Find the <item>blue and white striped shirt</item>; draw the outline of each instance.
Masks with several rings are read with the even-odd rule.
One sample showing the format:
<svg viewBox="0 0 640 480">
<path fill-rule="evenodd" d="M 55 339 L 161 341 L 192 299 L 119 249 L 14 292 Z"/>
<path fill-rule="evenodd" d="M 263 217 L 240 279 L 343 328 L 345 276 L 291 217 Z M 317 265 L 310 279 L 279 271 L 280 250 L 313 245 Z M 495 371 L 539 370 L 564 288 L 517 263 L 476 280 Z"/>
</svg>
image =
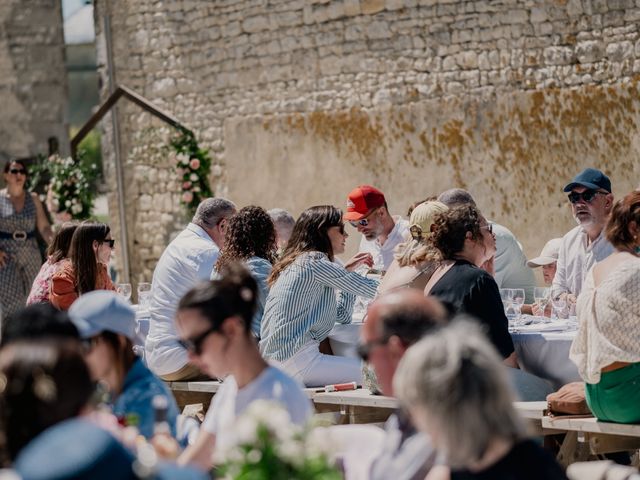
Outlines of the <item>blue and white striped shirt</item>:
<svg viewBox="0 0 640 480">
<path fill-rule="evenodd" d="M 301 255 L 280 274 L 268 295 L 262 320 L 260 348 L 264 358 L 284 361 L 292 357 L 302 346 L 311 341 L 321 341 L 326 338 L 336 322 L 344 324 L 350 323 L 356 295 L 367 298 L 373 298 L 376 293 L 378 281 L 364 277 L 356 273 L 346 271 L 344 267 L 330 261 L 326 254 L 319 252 L 308 252 Z M 340 292 L 336 296 L 336 288 Z"/>
</svg>

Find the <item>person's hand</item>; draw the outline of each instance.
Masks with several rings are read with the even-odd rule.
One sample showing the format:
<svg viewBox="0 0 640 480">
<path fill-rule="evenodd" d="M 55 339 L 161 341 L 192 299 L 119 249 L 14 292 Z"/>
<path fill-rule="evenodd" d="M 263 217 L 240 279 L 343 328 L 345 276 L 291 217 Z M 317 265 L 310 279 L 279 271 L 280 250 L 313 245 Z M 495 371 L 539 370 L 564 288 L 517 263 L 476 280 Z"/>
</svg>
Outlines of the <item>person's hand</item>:
<svg viewBox="0 0 640 480">
<path fill-rule="evenodd" d="M 150 442 L 154 448 L 159 457 L 165 460 L 175 461 L 178 457 L 180 453 L 180 448 L 178 442 L 168 434 L 155 434 L 152 438 Z"/>
<path fill-rule="evenodd" d="M 346 262 L 345 261 L 344 268 L 349 271 L 353 271 L 361 265 L 365 265 L 368 267 L 373 267 L 373 258 L 371 254 L 362 252 L 357 254 Z"/>
<path fill-rule="evenodd" d="M 572 294 L 567 294 L 566 296 L 566 300 L 568 304 L 573 304 L 575 305 L 577 301 L 577 299 L 576 295 Z"/>
<path fill-rule="evenodd" d="M 7 253 L 1 250 L 0 251 L 0 268 L 3 268 L 6 264 L 7 259 L 8 255 Z"/>
<path fill-rule="evenodd" d="M 533 316 L 540 316 L 551 317 L 551 313 L 552 309 L 550 302 L 545 308 L 544 312 L 543 314 L 541 310 L 537 304 L 532 304 L 531 308 Z"/>
</svg>

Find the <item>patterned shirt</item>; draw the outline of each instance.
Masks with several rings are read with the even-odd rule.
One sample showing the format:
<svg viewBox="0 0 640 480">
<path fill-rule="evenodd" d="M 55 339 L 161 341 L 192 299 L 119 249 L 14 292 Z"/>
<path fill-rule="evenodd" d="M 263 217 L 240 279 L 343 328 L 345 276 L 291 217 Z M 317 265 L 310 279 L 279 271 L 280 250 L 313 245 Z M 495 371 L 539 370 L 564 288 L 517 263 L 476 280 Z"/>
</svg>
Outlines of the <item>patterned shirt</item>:
<svg viewBox="0 0 640 480">
<path fill-rule="evenodd" d="M 32 285 L 31 291 L 26 301 L 26 305 L 45 302 L 49 302 L 50 287 L 51 279 L 61 265 L 62 260 L 53 264 L 50 259 L 48 259 L 42 266 Z"/>
<path fill-rule="evenodd" d="M 319 252 L 308 252 L 301 255 L 281 273 L 269 292 L 262 321 L 260 347 L 264 358 L 284 361 L 290 358 L 304 345 L 311 341 L 321 341 L 326 338 L 336 322 L 344 324 L 350 323 L 356 294 L 371 299 L 376 293 L 378 281 L 364 277 L 330 261 L 326 254 Z"/>
</svg>

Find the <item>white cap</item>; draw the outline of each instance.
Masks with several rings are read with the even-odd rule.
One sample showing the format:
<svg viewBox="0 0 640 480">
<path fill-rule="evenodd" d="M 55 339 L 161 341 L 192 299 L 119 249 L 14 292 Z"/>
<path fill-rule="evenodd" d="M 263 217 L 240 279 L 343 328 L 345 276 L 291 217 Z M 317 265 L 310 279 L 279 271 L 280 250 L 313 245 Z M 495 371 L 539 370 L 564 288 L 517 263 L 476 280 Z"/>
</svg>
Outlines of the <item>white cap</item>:
<svg viewBox="0 0 640 480">
<path fill-rule="evenodd" d="M 527 265 L 531 268 L 535 268 L 541 266 L 548 265 L 552 263 L 557 261 L 560 247 L 562 242 L 562 238 L 556 238 L 547 242 L 538 257 L 531 259 L 527 261 Z"/>
</svg>

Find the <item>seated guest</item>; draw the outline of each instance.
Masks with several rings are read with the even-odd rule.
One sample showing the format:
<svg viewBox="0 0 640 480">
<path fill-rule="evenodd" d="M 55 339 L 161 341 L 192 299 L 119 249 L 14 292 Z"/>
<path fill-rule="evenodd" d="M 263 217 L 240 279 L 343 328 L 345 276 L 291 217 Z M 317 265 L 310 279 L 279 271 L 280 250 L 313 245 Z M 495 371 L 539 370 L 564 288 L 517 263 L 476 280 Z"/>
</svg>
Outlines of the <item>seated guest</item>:
<svg viewBox="0 0 640 480">
<path fill-rule="evenodd" d="M 236 213 L 236 207 L 231 201 L 221 198 L 207 198 L 200 203 L 190 223 L 167 247 L 158 261 L 153 275 L 151 297 L 149 309 L 150 316 L 149 331 L 145 341 L 145 359 L 150 369 L 164 380 L 169 381 L 189 380 L 203 377 L 202 372 L 192 365 L 188 364 L 187 353 L 178 343 L 178 335 L 175 328 L 174 317 L 179 300 L 186 292 L 200 281 L 209 279 L 220 252 L 224 245 L 224 238 L 229 219 Z"/>
<path fill-rule="evenodd" d="M 94 391 L 94 387 L 77 342 L 45 340 L 32 341 L 18 340 L 4 347 L 0 353 L 0 376 L 2 380 L 0 391 L 0 452 L 4 466 L 9 466 L 28 443 L 47 428 L 65 420 L 80 415 L 86 411 Z"/>
<path fill-rule="evenodd" d="M 520 244 L 512 232 L 505 227 L 494 222 L 490 222 L 492 226 L 492 230 L 496 240 L 496 252 L 492 261 L 487 262 L 491 266 L 487 269 L 494 277 L 499 288 L 524 289 L 526 302 L 532 302 L 535 284 L 535 278 L 533 272 L 526 264 L 526 257 Z M 458 205 L 471 205 L 475 207 L 476 203 L 470 193 L 463 189 L 455 188 L 444 192 L 438 196 L 438 200 L 450 207 Z"/>
<path fill-rule="evenodd" d="M 67 222 L 62 225 L 55 235 L 52 242 L 47 249 L 47 259 L 40 269 L 33 283 L 31 290 L 25 305 L 30 305 L 34 303 L 49 302 L 51 283 L 51 279 L 54 273 L 60 268 L 62 261 L 68 257 L 72 237 L 77 227 L 77 223 Z"/>
<path fill-rule="evenodd" d="M 378 289 L 378 294 L 383 294 L 388 291 L 399 288 L 414 288 L 423 290 L 437 265 L 429 256 L 429 245 L 427 240 L 431 234 L 434 216 L 448 209 L 445 205 L 437 201 L 431 201 L 420 204 L 413 210 L 409 221 L 411 238 L 406 242 L 399 245 L 393 262 L 389 268 Z"/>
<path fill-rule="evenodd" d="M 225 378 L 223 384 L 213 399 L 195 443 L 187 448 L 179 459 L 179 463 L 196 465 L 207 471 L 212 468 L 212 454 L 220 455 L 232 443 L 234 422 L 254 400 L 270 400 L 281 403 L 289 413 L 293 422 L 297 424 L 304 424 L 312 413 L 310 401 L 297 382 L 277 368 L 268 365 L 261 356 L 250 330 L 258 294 L 257 283 L 240 264 L 228 264 L 221 270 L 219 279 L 200 284 L 188 292 L 181 300 L 178 308 L 177 323 L 181 336 L 181 342 L 189 353 L 191 361 L 212 377 Z"/>
<path fill-rule="evenodd" d="M 435 330 L 438 325 L 444 325 L 447 317 L 446 309 L 436 300 L 431 297 L 426 297 L 419 291 L 406 289 L 389 293 L 380 297 L 370 306 L 367 320 L 362 329 L 362 343 L 358 349 L 364 360 L 370 363 L 374 370 L 384 395 L 394 396 L 393 377 L 399 363 L 407 349 L 425 335 Z M 416 430 L 406 411 L 400 409 L 385 422 L 385 439 L 382 451 L 369 469 L 369 479 L 374 480 L 393 479 L 422 480 L 435 462 L 435 451 L 427 435 Z"/>
<path fill-rule="evenodd" d="M 157 395 L 166 396 L 168 403 L 168 421 L 172 434 L 176 435 L 176 419 L 179 412 L 172 394 L 164 383 L 152 374 L 138 357 L 134 354 L 132 341 L 135 336 L 135 313 L 125 300 L 114 292 L 104 291 L 95 291 L 83 295 L 70 307 L 69 316 L 86 342 L 85 358 L 93 380 L 103 383 L 110 393 L 113 413 L 124 423 L 130 424 L 137 427 L 142 435 L 149 438 L 153 435 L 154 419 L 153 398 Z"/>
<path fill-rule="evenodd" d="M 235 215 L 229 221 L 225 236 L 225 247 L 217 261 L 212 278 L 228 264 L 235 261 L 242 261 L 258 284 L 258 295 L 255 312 L 251 327 L 252 333 L 259 338 L 260 332 L 260 327 L 266 299 L 269 290 L 267 279 L 271 272 L 273 263 L 276 257 L 276 235 L 274 226 L 271 218 L 263 208 L 255 206 L 249 206 L 243 208 Z"/>
<path fill-rule="evenodd" d="M 429 281 L 425 289 L 425 295 L 431 294 L 452 308 L 454 312 L 466 313 L 478 319 L 487 329 L 489 338 L 501 355 L 507 365 L 516 367 L 516 357 L 512 340 L 508 330 L 508 321 L 505 315 L 499 289 L 493 277 L 479 267 L 495 254 L 496 242 L 492 232 L 492 227 L 473 205 L 465 205 L 452 208 L 436 216 L 430 242 L 439 251 L 442 262 Z"/>
<path fill-rule="evenodd" d="M 409 237 L 408 222 L 399 216 L 391 216 L 384 195 L 381 191 L 370 185 L 363 185 L 357 187 L 349 193 L 346 212 L 344 217 L 362 236 L 359 252 L 372 254 L 374 268 L 386 272 L 393 260 L 393 255 L 395 248 Z"/>
<path fill-rule="evenodd" d="M 277 250 L 279 254 L 283 252 L 289 239 L 291 236 L 295 222 L 294 217 L 286 210 L 279 208 L 274 208 L 267 212 L 271 218 L 274 224 L 276 232 L 276 236 Z"/>
<path fill-rule="evenodd" d="M 305 210 L 297 220 L 291 238 L 281 259 L 276 263 L 269 278 L 270 288 L 262 321 L 260 348 L 266 359 L 280 361 L 285 371 L 308 386 L 315 386 L 361 380 L 361 366 L 358 359 L 321 354 L 319 350 L 319 343 L 327 338 L 335 323 L 350 323 L 356 294 L 371 299 L 375 295 L 378 282 L 364 277 L 352 271 L 360 265 L 372 266 L 372 259 L 369 253 L 359 253 L 342 266 L 334 262 L 334 255 L 343 253 L 345 249 L 346 234 L 340 210 L 332 206 L 316 206 Z"/>
<path fill-rule="evenodd" d="M 599 420 L 622 423 L 640 423 L 640 338 L 639 334 L 640 316 L 640 191 L 634 191 L 615 204 L 605 229 L 606 240 L 615 248 L 614 253 L 596 264 L 587 275 L 577 302 L 578 332 L 572 344 L 570 358 L 578 367 L 579 373 L 586 383 L 586 401 L 594 414 Z"/>
<path fill-rule="evenodd" d="M 0 348 L 17 341 L 23 340 L 27 341 L 41 339 L 64 340 L 68 340 L 80 342 L 80 337 L 77 329 L 73 323 L 69 320 L 68 314 L 57 309 L 50 304 L 44 303 L 34 304 L 22 309 L 4 319 L 1 325 L 2 329 L 2 333 L 0 337 Z"/>
<path fill-rule="evenodd" d="M 567 480 L 563 470 L 553 457 L 534 441 L 525 439 L 523 422 L 515 410 L 505 371 L 501 366 L 501 359 L 475 324 L 458 321 L 426 336 L 405 353 L 394 379 L 394 389 L 402 405 L 408 409 L 415 425 L 430 436 L 444 465 L 434 467 L 427 476 L 427 480 L 489 479 L 494 480 L 524 480 L 528 479 Z"/>
<path fill-rule="evenodd" d="M 72 237 L 69 258 L 62 261 L 60 267 L 53 275 L 51 280 L 50 301 L 56 307 L 62 310 L 68 310 L 71 305 L 79 296 L 94 290 L 116 290 L 108 273 L 108 264 L 116 241 L 111 238 L 110 228 L 105 224 L 97 222 L 86 221 L 78 225 Z"/>
<path fill-rule="evenodd" d="M 603 231 L 614 200 L 611 191 L 611 183 L 608 177 L 600 171 L 592 168 L 587 168 L 581 172 L 568 184 L 564 187 L 564 191 L 569 193 L 568 197 L 573 215 L 579 225 L 563 236 L 557 262 L 557 267 L 552 286 L 552 294 L 554 298 L 564 294 L 571 303 L 575 303 L 577 297 L 580 293 L 588 271 L 598 262 L 609 256 L 613 251 L 613 247 L 606 238 Z"/>
<path fill-rule="evenodd" d="M 560 238 L 555 238 L 547 242 L 543 248 L 539 256 L 527 261 L 527 265 L 532 269 L 542 267 L 542 271 L 544 283 L 547 286 L 551 286 L 555 275 L 559 250 L 562 239 Z M 531 304 L 522 306 L 522 313 L 537 315 L 541 315 L 538 305 Z M 543 315 L 550 316 L 552 305 L 550 303 Z"/>
</svg>

